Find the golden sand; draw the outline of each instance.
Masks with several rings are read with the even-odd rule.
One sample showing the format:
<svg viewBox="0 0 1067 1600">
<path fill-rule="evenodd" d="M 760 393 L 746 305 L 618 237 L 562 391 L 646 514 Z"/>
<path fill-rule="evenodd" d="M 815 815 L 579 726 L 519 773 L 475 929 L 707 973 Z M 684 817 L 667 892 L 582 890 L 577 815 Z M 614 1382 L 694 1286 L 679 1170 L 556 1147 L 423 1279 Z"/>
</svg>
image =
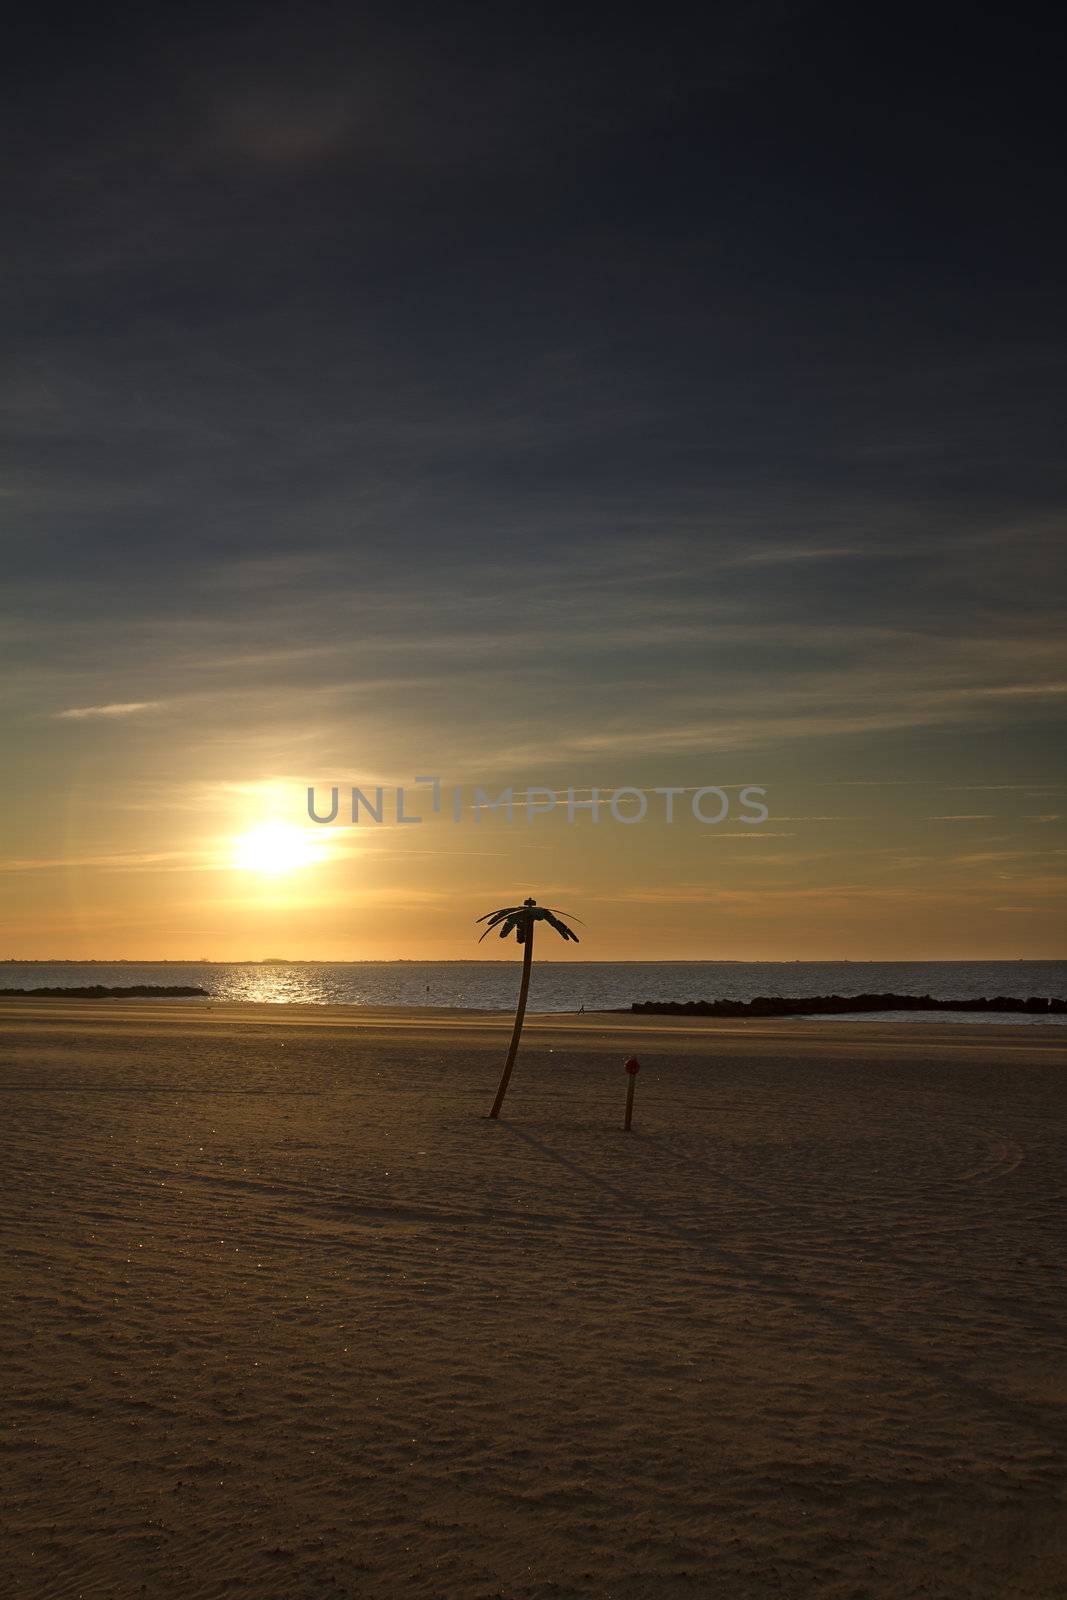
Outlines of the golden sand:
<svg viewBox="0 0 1067 1600">
<path fill-rule="evenodd" d="M 0 1594 L 44 1600 L 342 1600 L 578 1600 L 764 1600 L 764 1596 L 1021 1600 L 1067 1593 L 1064 1123 L 1067 1116 L 1062 1035 L 1055 1027 L 697 1022 L 622 1016 L 530 1020 L 502 1122 L 486 1120 L 508 1032 L 507 1017 L 340 1009 L 10 1001 L 0 1003 L 5 1417 L 0 1442 Z M 622 1132 L 628 1054 L 640 1058 L 633 1133 Z"/>
</svg>

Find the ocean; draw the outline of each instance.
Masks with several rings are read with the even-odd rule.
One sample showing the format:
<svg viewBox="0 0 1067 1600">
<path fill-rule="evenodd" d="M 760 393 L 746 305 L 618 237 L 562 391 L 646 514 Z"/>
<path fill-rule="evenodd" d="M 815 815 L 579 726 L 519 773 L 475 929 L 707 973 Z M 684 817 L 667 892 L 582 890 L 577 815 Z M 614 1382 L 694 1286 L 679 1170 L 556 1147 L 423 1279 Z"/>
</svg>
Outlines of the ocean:
<svg viewBox="0 0 1067 1600">
<path fill-rule="evenodd" d="M 757 996 L 835 994 L 845 996 L 888 991 L 948 999 L 999 996 L 1067 996 L 1067 961 L 961 962 L 619 962 L 535 962 L 529 1005 L 530 1011 L 565 1013 L 579 1010 L 626 1009 L 636 1000 L 748 1000 Z M 508 1010 L 516 1000 L 520 961 L 492 961 L 305 963 L 67 963 L 0 962 L 0 989 L 100 984 L 107 986 L 146 984 L 198 985 L 217 999 L 279 1003 L 362 1004 L 398 1007 L 424 1006 Z M 996 1021 L 998 1017 L 975 1013 L 893 1013 L 909 1020 Z M 1062 1023 L 1067 1019 L 1011 1017 L 1014 1022 Z"/>
</svg>

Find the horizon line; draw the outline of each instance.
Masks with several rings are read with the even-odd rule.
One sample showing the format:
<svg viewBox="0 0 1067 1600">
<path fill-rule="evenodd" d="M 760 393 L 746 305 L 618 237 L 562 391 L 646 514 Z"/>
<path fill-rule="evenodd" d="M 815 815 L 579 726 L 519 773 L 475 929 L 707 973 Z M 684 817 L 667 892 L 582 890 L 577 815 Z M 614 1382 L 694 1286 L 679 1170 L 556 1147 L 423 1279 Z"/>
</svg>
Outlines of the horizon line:
<svg viewBox="0 0 1067 1600">
<path fill-rule="evenodd" d="M 639 958 L 539 958 L 538 966 L 555 965 L 567 967 L 585 964 L 608 965 L 703 965 L 707 964 L 784 965 L 849 964 L 853 965 L 954 964 L 988 964 L 1065 963 L 1066 954 L 1055 956 L 858 957 L 826 956 L 785 958 L 700 956 Z M 311 965 L 319 966 L 408 964 L 415 965 L 472 964 L 512 965 L 517 958 L 461 957 L 394 957 L 319 958 L 201 958 L 61 957 L 0 957 L 0 965 L 77 965 L 288 966 Z"/>
</svg>

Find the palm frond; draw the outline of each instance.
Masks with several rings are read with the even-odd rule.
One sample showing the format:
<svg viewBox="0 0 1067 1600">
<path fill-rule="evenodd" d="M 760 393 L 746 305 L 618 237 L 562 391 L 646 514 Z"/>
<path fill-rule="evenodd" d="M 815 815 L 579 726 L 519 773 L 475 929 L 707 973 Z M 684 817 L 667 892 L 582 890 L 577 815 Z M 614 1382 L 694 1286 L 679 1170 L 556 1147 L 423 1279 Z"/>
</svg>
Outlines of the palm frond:
<svg viewBox="0 0 1067 1600">
<path fill-rule="evenodd" d="M 501 939 L 506 939 L 517 918 L 525 918 L 526 912 L 526 906 L 505 906 L 500 910 L 488 910 L 484 917 L 475 917 L 475 922 L 481 922 L 486 923 L 486 930 L 478 940 L 478 944 L 502 922 L 508 923 L 501 931 Z"/>
<path fill-rule="evenodd" d="M 577 934 L 562 919 L 566 917 L 578 922 L 582 920 L 568 913 L 537 905 L 531 900 L 519 906 L 504 907 L 475 919 L 478 924 L 483 922 L 487 925 L 479 938 L 479 943 L 492 931 L 498 928 L 500 937 L 507 938 L 513 931 L 520 945 L 526 943 L 526 931 L 531 922 L 541 920 L 545 921 L 566 941 L 580 942 Z"/>
<path fill-rule="evenodd" d="M 506 907 L 477 918 L 475 922 L 486 922 L 487 926 L 481 935 L 478 942 L 480 942 L 500 923 L 513 918 L 520 914 L 525 909 L 521 907 Z"/>
<path fill-rule="evenodd" d="M 540 913 L 541 919 L 545 921 L 566 941 L 580 942 L 577 935 L 566 924 L 545 908 L 541 908 Z"/>
</svg>

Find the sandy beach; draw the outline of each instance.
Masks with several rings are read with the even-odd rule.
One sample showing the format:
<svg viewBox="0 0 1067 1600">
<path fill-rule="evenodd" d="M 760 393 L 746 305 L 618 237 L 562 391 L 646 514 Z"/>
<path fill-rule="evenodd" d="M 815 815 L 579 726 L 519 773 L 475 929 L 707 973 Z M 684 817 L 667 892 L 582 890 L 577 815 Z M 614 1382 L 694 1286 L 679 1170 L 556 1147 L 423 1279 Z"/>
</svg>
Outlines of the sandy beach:
<svg viewBox="0 0 1067 1600">
<path fill-rule="evenodd" d="M 502 1122 L 487 1121 L 510 1019 L 472 1014 L 319 1008 L 0 1001 L 5 1412 L 0 1453 L 0 1592 L 37 1599 L 399 1600 L 405 1596 L 463 1600 L 680 1600 L 684 1597 L 1055 1597 L 1067 1589 L 1067 1423 L 1063 1035 L 1054 1027 L 723 1022 L 616 1016 L 530 1018 Z M 622 1133 L 625 1055 L 641 1059 L 634 1133 Z"/>
</svg>

